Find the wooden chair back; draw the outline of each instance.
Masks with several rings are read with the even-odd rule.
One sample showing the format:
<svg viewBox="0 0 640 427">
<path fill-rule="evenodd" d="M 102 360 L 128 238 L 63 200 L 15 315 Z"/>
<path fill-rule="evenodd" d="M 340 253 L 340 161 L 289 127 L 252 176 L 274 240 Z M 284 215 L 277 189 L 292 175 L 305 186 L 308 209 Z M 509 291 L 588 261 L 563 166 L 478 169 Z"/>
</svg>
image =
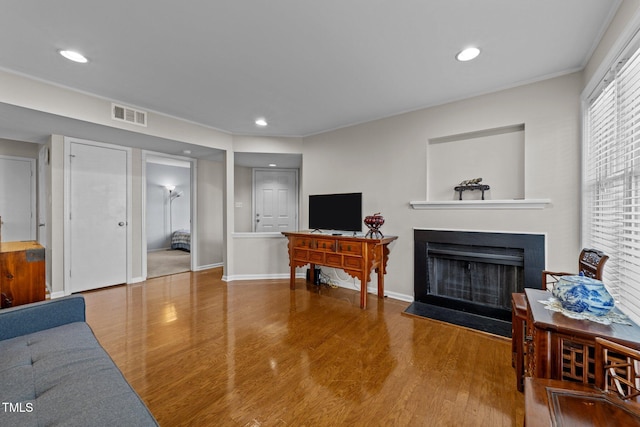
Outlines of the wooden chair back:
<svg viewBox="0 0 640 427">
<path fill-rule="evenodd" d="M 621 399 L 635 402 L 639 404 L 640 388 L 640 351 L 628 347 L 596 336 L 595 343 L 595 385 L 603 391 L 617 394 Z"/>
<path fill-rule="evenodd" d="M 577 273 L 542 271 L 542 289 L 552 290 L 554 286 L 562 276 L 574 275 L 582 273 L 584 276 L 598 280 L 602 280 L 605 263 L 610 257 L 597 249 L 583 248 L 580 254 L 578 264 L 578 271 Z"/>
<path fill-rule="evenodd" d="M 609 256 L 600 251 L 593 249 L 584 248 L 580 253 L 579 264 L 579 272 L 583 272 L 584 276 L 598 280 L 602 280 L 602 276 L 605 264 L 609 257 Z"/>
</svg>

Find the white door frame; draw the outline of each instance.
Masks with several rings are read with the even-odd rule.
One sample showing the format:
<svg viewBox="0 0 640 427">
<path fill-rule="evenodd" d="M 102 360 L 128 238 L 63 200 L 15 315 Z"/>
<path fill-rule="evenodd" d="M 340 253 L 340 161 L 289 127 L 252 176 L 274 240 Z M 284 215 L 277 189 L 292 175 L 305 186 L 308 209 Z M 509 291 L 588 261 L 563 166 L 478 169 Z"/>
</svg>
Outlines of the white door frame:
<svg viewBox="0 0 640 427">
<path fill-rule="evenodd" d="M 72 142 L 93 146 L 121 150 L 126 152 L 127 164 L 126 168 L 127 206 L 126 249 L 127 253 L 126 260 L 127 267 L 126 278 L 126 283 L 130 283 L 132 275 L 132 262 L 131 258 L 132 250 L 132 229 L 131 225 L 132 211 L 132 165 L 131 161 L 132 155 L 132 149 L 128 147 L 69 137 L 64 137 L 64 245 L 64 282 L 63 286 L 65 295 L 71 294 L 71 226 L 70 222 L 71 184 L 71 174 L 70 155 Z"/>
<path fill-rule="evenodd" d="M 49 202 L 51 193 L 50 176 L 49 172 L 50 164 L 50 148 L 44 144 L 39 150 L 38 165 L 38 186 L 37 197 L 38 201 L 37 232 L 37 237 L 38 243 L 42 245 L 45 249 L 46 262 L 45 275 L 45 283 L 48 291 L 52 293 L 51 278 L 51 270 L 50 261 L 51 245 L 49 239 L 50 234 L 49 217 Z"/>
<path fill-rule="evenodd" d="M 30 189 L 31 193 L 30 204 L 31 215 L 29 227 L 29 232 L 30 236 L 29 240 L 36 240 L 37 236 L 36 227 L 37 214 L 36 207 L 36 160 L 37 159 L 14 156 L 0 155 L 0 159 L 14 160 L 19 161 L 23 161 L 29 163 L 31 171 L 30 182 Z"/>
<path fill-rule="evenodd" d="M 141 250 L 142 270 L 143 280 L 147 279 L 147 247 L 146 224 L 147 199 L 146 188 L 146 168 L 148 156 L 161 157 L 189 162 L 190 164 L 190 199 L 191 203 L 190 210 L 190 232 L 191 230 L 190 267 L 191 271 L 197 270 L 197 227 L 197 160 L 192 158 L 144 150 L 142 150 L 142 165 L 141 173 L 142 177 L 142 187 L 141 230 L 142 239 L 141 246 Z"/>
<path fill-rule="evenodd" d="M 50 151 L 48 146 L 42 146 L 39 151 L 38 158 L 38 202 L 37 229 L 38 227 L 37 238 L 38 242 L 45 248 L 49 248 L 49 243 L 47 239 L 49 225 L 47 224 L 48 210 L 48 205 L 47 200 L 49 200 L 50 193 L 51 191 L 47 174 L 47 169 L 49 162 Z M 47 277 L 47 285 L 49 285 L 49 281 Z"/>
</svg>

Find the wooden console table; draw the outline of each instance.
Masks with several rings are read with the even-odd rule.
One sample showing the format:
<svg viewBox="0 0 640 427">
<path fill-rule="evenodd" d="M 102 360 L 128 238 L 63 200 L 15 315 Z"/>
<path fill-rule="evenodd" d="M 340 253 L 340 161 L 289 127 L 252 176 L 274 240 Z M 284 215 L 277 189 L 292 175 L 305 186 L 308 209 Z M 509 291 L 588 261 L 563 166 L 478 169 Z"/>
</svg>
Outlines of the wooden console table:
<svg viewBox="0 0 640 427">
<path fill-rule="evenodd" d="M 290 288 L 295 290 L 295 268 L 310 264 L 311 272 L 318 265 L 342 269 L 351 276 L 361 281 L 360 308 L 366 308 L 367 298 L 367 284 L 370 280 L 371 271 L 375 270 L 378 274 L 378 298 L 384 298 L 384 278 L 389 251 L 388 246 L 392 241 L 396 240 L 398 236 L 389 236 L 378 238 L 352 237 L 313 233 L 291 232 L 282 232 L 288 239 L 288 244 L 290 271 Z"/>
<path fill-rule="evenodd" d="M 0 309 L 45 300 L 45 249 L 35 241 L 17 241 L 0 243 Z"/>
<path fill-rule="evenodd" d="M 549 310 L 539 301 L 547 300 L 551 295 L 548 291 L 527 288 L 525 291 L 529 307 L 528 314 L 526 337 L 525 366 L 525 376 L 532 377 L 575 381 L 585 383 L 595 383 L 595 337 L 599 336 L 635 349 L 640 349 L 640 327 L 635 324 L 629 325 L 617 324 L 605 325 L 587 320 L 572 319 L 560 313 Z"/>
</svg>

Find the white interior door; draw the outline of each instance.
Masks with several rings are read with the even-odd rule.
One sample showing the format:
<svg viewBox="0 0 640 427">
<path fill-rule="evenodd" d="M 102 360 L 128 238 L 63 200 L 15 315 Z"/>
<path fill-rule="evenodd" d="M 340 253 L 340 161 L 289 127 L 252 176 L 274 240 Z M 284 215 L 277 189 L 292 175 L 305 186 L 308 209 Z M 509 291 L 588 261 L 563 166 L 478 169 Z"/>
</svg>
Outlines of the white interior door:
<svg viewBox="0 0 640 427">
<path fill-rule="evenodd" d="M 254 232 L 271 232 L 292 231 L 297 229 L 297 211 L 298 207 L 297 196 L 297 170 L 285 169 L 254 169 Z"/>
<path fill-rule="evenodd" d="M 127 189 L 128 149 L 70 141 L 69 147 L 69 198 L 68 202 L 69 252 L 68 277 L 71 293 L 127 282 Z"/>
<path fill-rule="evenodd" d="M 5 156 L 0 156 L 0 216 L 2 221 L 0 233 L 2 241 L 36 240 L 36 221 L 35 202 L 36 198 L 35 171 L 35 159 Z"/>
</svg>

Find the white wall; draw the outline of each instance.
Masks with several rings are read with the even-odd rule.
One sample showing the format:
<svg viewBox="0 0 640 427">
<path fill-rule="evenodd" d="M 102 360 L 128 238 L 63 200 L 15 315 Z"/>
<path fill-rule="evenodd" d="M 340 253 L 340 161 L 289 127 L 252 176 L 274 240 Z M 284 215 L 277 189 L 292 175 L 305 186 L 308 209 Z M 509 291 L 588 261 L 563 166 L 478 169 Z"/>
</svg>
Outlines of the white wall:
<svg viewBox="0 0 640 427">
<path fill-rule="evenodd" d="M 289 264 L 287 241 L 285 237 L 276 233 L 248 233 L 234 235 L 234 249 L 233 254 L 236 267 L 231 278 L 234 280 L 241 280 L 265 278 L 289 278 Z"/>
<path fill-rule="evenodd" d="M 197 254 L 196 265 L 198 269 L 222 265 L 225 251 L 224 240 L 225 164 L 222 162 L 202 160 L 198 160 L 196 166 L 197 180 L 196 196 L 197 204 Z"/>
<path fill-rule="evenodd" d="M 252 202 L 253 204 L 252 191 L 253 173 L 252 168 L 235 165 L 234 170 L 234 200 L 235 232 L 253 232 Z"/>
<path fill-rule="evenodd" d="M 132 191 L 131 197 L 132 201 L 132 218 L 130 218 L 131 236 L 131 256 L 128 258 L 131 265 L 131 281 L 136 282 L 142 280 L 142 265 L 143 229 L 142 217 L 143 205 L 142 201 L 144 192 L 142 187 L 143 177 L 142 151 L 138 149 L 132 149 L 131 156 L 132 165 L 131 170 L 132 175 L 131 179 Z"/>
<path fill-rule="evenodd" d="M 630 30 L 632 34 L 638 29 L 630 28 L 637 16 L 640 10 L 640 0 L 623 0 L 617 10 L 616 13 L 584 69 L 583 78 L 583 84 L 587 85 L 591 79 L 595 77 L 599 79 L 604 76 L 596 76 L 599 67 L 606 62 L 608 56 L 614 56 L 618 54 L 618 45 L 621 40 L 621 36 Z"/>
<path fill-rule="evenodd" d="M 260 137 L 250 136 L 234 135 L 232 139 L 234 152 L 267 153 L 280 153 L 284 154 L 293 153 L 302 153 L 302 148 L 303 138 L 293 137 Z"/>
<path fill-rule="evenodd" d="M 385 234 L 398 235 L 399 239 L 390 245 L 391 251 L 385 285 L 391 295 L 413 299 L 413 227 L 547 233 L 547 267 L 570 271 L 575 270 L 579 251 L 579 144 L 579 96 L 581 89 L 581 75 L 577 73 L 520 87 L 385 119 L 307 138 L 304 143 L 303 229 L 308 216 L 306 204 L 309 194 L 357 191 L 363 191 L 363 215 L 379 212 L 387 219 L 382 229 Z M 524 170 L 524 196 L 529 199 L 549 198 L 553 203 L 543 210 L 413 210 L 408 202 L 427 200 L 427 146 L 430 139 L 520 124 L 525 125 Z"/>
<path fill-rule="evenodd" d="M 0 139 L 0 155 L 20 157 L 38 159 L 38 152 L 41 147 L 39 144 L 29 143 L 4 139 Z"/>
</svg>

